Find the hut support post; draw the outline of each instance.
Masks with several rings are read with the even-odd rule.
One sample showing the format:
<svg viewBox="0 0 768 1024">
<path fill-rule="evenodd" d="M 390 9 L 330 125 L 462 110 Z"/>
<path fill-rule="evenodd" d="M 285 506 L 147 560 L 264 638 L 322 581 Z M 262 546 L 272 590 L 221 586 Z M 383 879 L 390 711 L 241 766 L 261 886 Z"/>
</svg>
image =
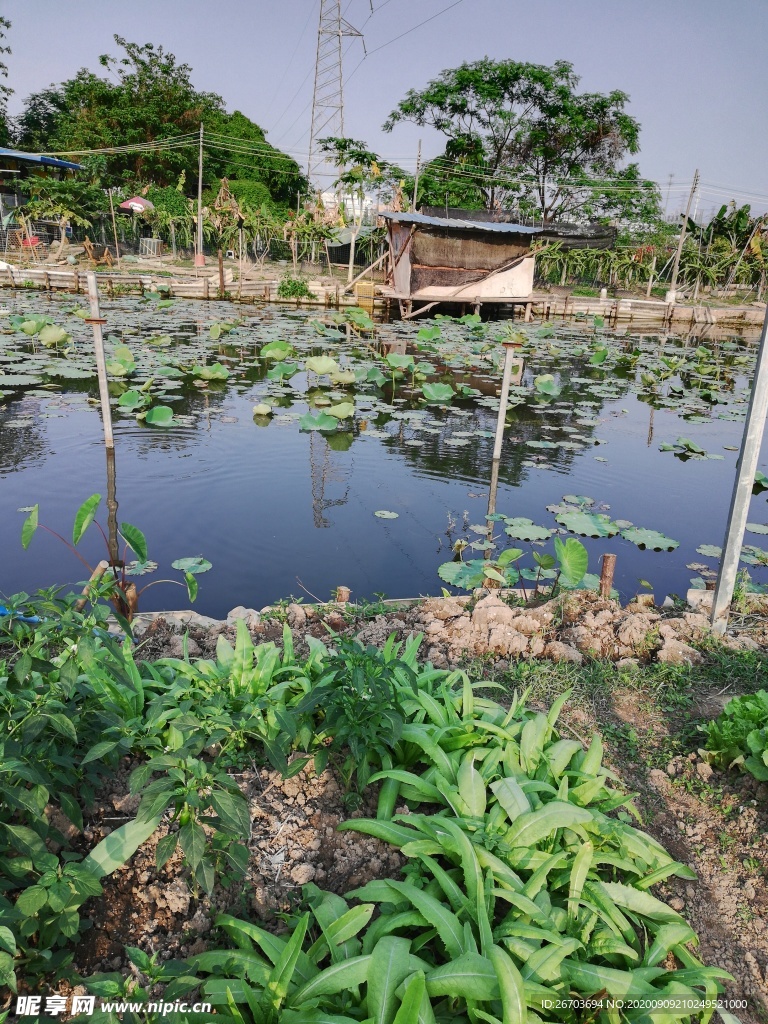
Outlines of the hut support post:
<svg viewBox="0 0 768 1024">
<path fill-rule="evenodd" d="M 91 316 L 88 321 L 92 326 L 94 337 L 94 346 L 99 386 L 105 443 L 107 448 L 114 448 L 114 444 L 106 367 L 103 342 L 102 325 L 105 321 L 100 317 L 98 287 L 95 273 L 90 272 L 86 275 Z"/>
<path fill-rule="evenodd" d="M 768 409 L 768 311 L 766 311 L 757 359 L 750 400 L 748 408 L 723 547 L 723 551 L 713 601 L 711 624 L 714 632 L 723 636 L 727 627 L 729 609 L 735 588 L 739 559 L 752 491 Z"/>
</svg>

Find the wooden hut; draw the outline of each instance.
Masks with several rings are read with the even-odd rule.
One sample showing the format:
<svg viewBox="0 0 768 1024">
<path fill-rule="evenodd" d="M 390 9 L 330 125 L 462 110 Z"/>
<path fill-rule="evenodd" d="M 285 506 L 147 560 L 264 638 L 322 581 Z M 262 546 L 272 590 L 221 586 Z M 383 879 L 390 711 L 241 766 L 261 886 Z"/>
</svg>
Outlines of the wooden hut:
<svg viewBox="0 0 768 1024">
<path fill-rule="evenodd" d="M 615 238 L 615 229 L 566 225 L 531 226 L 505 220 L 502 213 L 479 211 L 448 210 L 441 216 L 428 208 L 428 212 L 384 212 L 389 245 L 389 274 L 384 294 L 399 300 L 403 316 L 415 316 L 440 303 L 457 303 L 479 309 L 483 303 L 508 304 L 523 303 L 529 310 L 533 292 L 535 261 L 531 248 L 534 239 L 561 240 L 566 247 L 608 247 Z"/>
</svg>

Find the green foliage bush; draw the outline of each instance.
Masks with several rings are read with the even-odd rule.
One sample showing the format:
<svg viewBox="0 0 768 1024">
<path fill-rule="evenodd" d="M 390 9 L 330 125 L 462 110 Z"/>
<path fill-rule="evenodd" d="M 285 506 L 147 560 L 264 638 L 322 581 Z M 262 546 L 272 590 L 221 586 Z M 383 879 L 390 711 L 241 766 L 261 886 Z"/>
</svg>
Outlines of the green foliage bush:
<svg viewBox="0 0 768 1024">
<path fill-rule="evenodd" d="M 706 726 L 707 738 L 706 746 L 708 760 L 719 767 L 724 768 L 739 766 L 761 781 L 768 781 L 768 691 L 761 690 L 754 694 L 750 694 L 730 700 L 717 718 Z"/>
<path fill-rule="evenodd" d="M 298 278 L 287 276 L 281 280 L 278 286 L 277 293 L 278 298 L 283 299 L 287 299 L 314 298 L 313 294 L 305 281 Z"/>
</svg>

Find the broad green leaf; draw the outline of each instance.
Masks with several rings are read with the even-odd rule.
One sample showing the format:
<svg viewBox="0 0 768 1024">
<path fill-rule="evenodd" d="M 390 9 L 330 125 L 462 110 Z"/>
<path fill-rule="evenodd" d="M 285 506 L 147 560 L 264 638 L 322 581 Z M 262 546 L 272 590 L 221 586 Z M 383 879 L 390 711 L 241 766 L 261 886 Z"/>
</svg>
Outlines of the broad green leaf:
<svg viewBox="0 0 768 1024">
<path fill-rule="evenodd" d="M 279 1011 L 286 999 L 297 963 L 301 954 L 301 948 L 307 929 L 309 921 L 309 913 L 305 913 L 299 920 L 279 959 L 271 972 L 266 988 L 273 1011 Z"/>
<path fill-rule="evenodd" d="M 173 411 L 169 406 L 157 405 L 148 410 L 144 417 L 144 421 L 150 425 L 161 426 L 172 426 L 174 423 Z"/>
<path fill-rule="evenodd" d="M 504 1024 L 526 1024 L 527 1016 L 527 1010 L 525 994 L 522 976 L 512 960 L 507 953 L 498 946 L 494 945 L 489 951 L 489 958 L 496 972 L 500 991 L 503 1013 Z"/>
<path fill-rule="evenodd" d="M 464 756 L 457 773 L 457 782 L 460 795 L 469 810 L 471 817 L 482 818 L 485 813 L 486 805 L 486 789 L 482 778 L 474 766 L 475 753 L 469 750 Z"/>
<path fill-rule="evenodd" d="M 574 858 L 570 876 L 570 883 L 568 901 L 568 915 L 571 920 L 575 920 L 578 914 L 579 904 L 586 879 L 592 864 L 594 849 L 591 841 L 583 844 Z"/>
<path fill-rule="evenodd" d="M 582 581 L 587 570 L 588 564 L 588 552 L 582 543 L 572 538 L 567 538 L 564 542 L 557 536 L 554 541 L 555 550 L 562 578 L 570 586 L 575 586 Z"/>
<path fill-rule="evenodd" d="M 148 558 L 146 537 L 140 529 L 125 522 L 120 526 L 120 533 L 124 539 L 135 553 L 140 562 L 146 562 Z"/>
<path fill-rule="evenodd" d="M 363 984 L 368 981 L 368 975 L 372 955 L 368 954 L 330 965 L 297 991 L 293 993 L 290 1002 L 295 1006 L 325 996 L 332 995 Z"/>
<path fill-rule="evenodd" d="M 179 844 L 192 870 L 196 872 L 205 853 L 206 845 L 206 837 L 203 827 L 194 821 L 180 827 L 178 835 Z"/>
<path fill-rule="evenodd" d="M 338 370 L 340 366 L 335 359 L 327 356 L 317 356 L 306 359 L 306 369 L 321 375 L 329 374 Z"/>
<path fill-rule="evenodd" d="M 343 402 L 336 405 L 330 406 L 327 411 L 329 415 L 340 420 L 350 418 L 354 413 L 355 407 L 353 402 Z"/>
<path fill-rule="evenodd" d="M 617 906 L 657 922 L 666 923 L 681 923 L 682 917 L 670 907 L 649 893 L 620 883 L 604 882 L 603 887 Z"/>
<path fill-rule="evenodd" d="M 418 971 L 412 975 L 406 986 L 400 1006 L 391 1024 L 421 1024 L 421 1007 L 426 995 L 425 975 L 423 971 Z"/>
<path fill-rule="evenodd" d="M 38 527 L 39 505 L 35 504 L 29 513 L 23 524 L 22 531 L 22 546 L 26 551 Z"/>
<path fill-rule="evenodd" d="M 426 986 L 428 995 L 432 997 L 439 996 L 485 1001 L 499 998 L 499 982 L 497 974 L 491 961 L 477 952 L 469 951 L 453 958 L 451 962 L 435 968 L 426 975 Z"/>
<path fill-rule="evenodd" d="M 537 810 L 519 816 L 506 834 L 505 841 L 511 847 L 523 847 L 536 845 L 558 828 L 570 828 L 576 825 L 585 824 L 592 820 L 592 814 L 587 810 L 568 803 L 552 801 Z"/>
<path fill-rule="evenodd" d="M 148 821 L 135 819 L 118 828 L 103 839 L 82 861 L 82 866 L 98 878 L 109 874 L 129 860 L 140 846 L 149 838 L 159 825 L 162 815 L 157 815 Z"/>
<path fill-rule="evenodd" d="M 101 501 L 101 495 L 97 494 L 93 494 L 81 505 L 76 514 L 73 527 L 73 537 L 72 544 L 77 545 L 94 518 Z"/>
<path fill-rule="evenodd" d="M 458 919 L 444 903 L 409 883 L 388 880 L 388 885 L 396 892 L 409 901 L 436 930 L 451 957 L 457 957 L 462 953 L 464 941 L 462 927 Z"/>
<path fill-rule="evenodd" d="M 368 976 L 367 995 L 367 1014 L 374 1024 L 391 1024 L 394 1017 L 397 1003 L 395 992 L 408 975 L 412 973 L 409 965 L 410 939 L 388 935 L 381 938 L 372 952 Z"/>
</svg>

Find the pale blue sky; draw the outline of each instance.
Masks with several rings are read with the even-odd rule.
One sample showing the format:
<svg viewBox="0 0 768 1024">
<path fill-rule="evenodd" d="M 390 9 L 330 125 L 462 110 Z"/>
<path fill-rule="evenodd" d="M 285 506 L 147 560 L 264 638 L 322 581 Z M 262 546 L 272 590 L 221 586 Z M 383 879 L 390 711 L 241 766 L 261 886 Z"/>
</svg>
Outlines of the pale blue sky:
<svg viewBox="0 0 768 1024">
<path fill-rule="evenodd" d="M 440 136 L 405 124 L 386 135 L 380 125 L 409 88 L 422 86 L 443 69 L 486 56 L 550 64 L 559 58 L 572 62 L 585 91 L 621 89 L 630 95 L 629 112 L 642 123 L 640 165 L 643 174 L 662 183 L 665 198 L 669 174 L 674 174 L 669 212 L 683 204 L 696 166 L 703 177 L 698 212 L 705 215 L 731 197 L 752 202 L 754 211 L 768 208 L 767 72 L 768 4 L 765 0 L 592 0 L 462 0 L 423 28 L 373 53 L 395 37 L 448 7 L 453 0 L 342 0 L 347 21 L 364 30 L 369 56 L 365 61 L 360 40 L 347 41 L 344 132 L 412 171 L 420 136 L 425 159 L 441 151 Z M 98 54 L 116 51 L 112 36 L 117 32 L 134 41 L 160 43 L 193 68 L 195 86 L 221 94 L 230 110 L 240 109 L 267 130 L 270 142 L 292 153 L 304 167 L 308 149 L 319 0 L 230 0 L 222 5 L 206 0 L 21 0 L 1 0 L 0 9 L 10 20 L 9 84 L 16 90 L 9 109 L 18 113 L 25 95 L 72 76 L 82 65 L 98 71 Z"/>
</svg>

